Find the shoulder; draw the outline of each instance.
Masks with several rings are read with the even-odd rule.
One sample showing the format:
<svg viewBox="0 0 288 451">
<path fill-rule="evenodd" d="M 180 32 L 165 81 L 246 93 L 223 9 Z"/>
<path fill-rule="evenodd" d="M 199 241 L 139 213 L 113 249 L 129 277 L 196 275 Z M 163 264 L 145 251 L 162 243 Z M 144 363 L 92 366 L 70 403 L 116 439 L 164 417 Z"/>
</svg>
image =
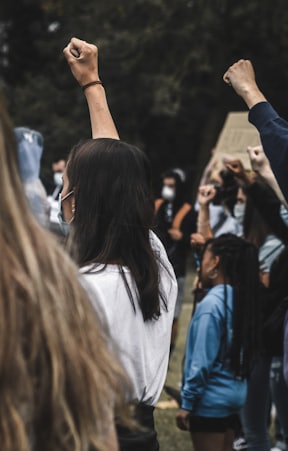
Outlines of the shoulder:
<svg viewBox="0 0 288 451">
<path fill-rule="evenodd" d="M 199 304 L 196 310 L 197 316 L 200 316 L 204 314 L 209 314 L 213 315 L 218 314 L 222 314 L 224 311 L 225 305 L 224 307 L 225 291 L 225 285 L 217 285 L 211 289 Z M 233 293 L 233 289 L 230 285 L 226 285 L 227 304 L 230 309 L 232 306 Z"/>
<path fill-rule="evenodd" d="M 166 252 L 164 246 L 161 241 L 155 233 L 151 230 L 149 232 L 149 237 L 151 246 L 155 254 L 158 255 L 162 256 L 166 256 Z"/>
</svg>

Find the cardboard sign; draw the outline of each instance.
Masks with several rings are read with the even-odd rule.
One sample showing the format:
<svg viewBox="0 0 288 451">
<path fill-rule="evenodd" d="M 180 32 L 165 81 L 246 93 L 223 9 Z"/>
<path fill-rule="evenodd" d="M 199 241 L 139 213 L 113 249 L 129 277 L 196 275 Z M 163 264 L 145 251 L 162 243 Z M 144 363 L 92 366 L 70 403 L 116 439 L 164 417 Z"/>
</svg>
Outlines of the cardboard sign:
<svg viewBox="0 0 288 451">
<path fill-rule="evenodd" d="M 257 130 L 248 120 L 248 112 L 230 112 L 227 116 L 223 127 L 218 139 L 215 150 L 213 159 L 216 158 L 222 167 L 222 160 L 227 158 L 228 160 L 240 159 L 247 170 L 251 170 L 251 166 L 249 157 L 247 151 L 247 146 L 257 146 L 261 144 L 260 137 Z"/>
</svg>

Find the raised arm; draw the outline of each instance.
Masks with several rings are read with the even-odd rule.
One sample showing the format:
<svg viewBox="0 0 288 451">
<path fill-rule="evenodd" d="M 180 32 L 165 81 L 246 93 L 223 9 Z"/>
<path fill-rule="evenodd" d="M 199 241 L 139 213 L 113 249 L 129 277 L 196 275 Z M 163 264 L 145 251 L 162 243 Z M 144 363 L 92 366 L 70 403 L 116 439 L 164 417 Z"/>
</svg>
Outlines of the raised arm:
<svg viewBox="0 0 288 451">
<path fill-rule="evenodd" d="M 242 97 L 250 110 L 249 115 L 249 120 L 259 131 L 264 151 L 268 158 L 273 172 L 276 178 L 280 188 L 287 202 L 288 200 L 288 122 L 281 118 L 273 108 L 267 101 L 265 97 L 256 84 L 253 66 L 249 60 L 240 60 L 231 66 L 225 73 L 223 78 L 226 83 L 233 87 L 236 93 Z"/>
<path fill-rule="evenodd" d="M 98 67 L 98 50 L 96 46 L 76 38 L 72 38 L 70 42 L 63 51 L 72 73 L 75 78 L 84 91 L 88 105 L 90 116 L 92 135 L 93 139 L 100 138 L 109 138 L 120 139 L 110 112 L 106 97 L 105 90 L 99 78 Z"/>
<path fill-rule="evenodd" d="M 199 187 L 198 192 L 198 198 L 197 198 L 199 205 L 199 209 L 197 225 L 197 233 L 201 234 L 206 240 L 213 237 L 213 233 L 211 229 L 210 218 L 209 205 L 214 198 L 216 194 L 215 188 L 211 185 L 204 185 Z"/>
</svg>

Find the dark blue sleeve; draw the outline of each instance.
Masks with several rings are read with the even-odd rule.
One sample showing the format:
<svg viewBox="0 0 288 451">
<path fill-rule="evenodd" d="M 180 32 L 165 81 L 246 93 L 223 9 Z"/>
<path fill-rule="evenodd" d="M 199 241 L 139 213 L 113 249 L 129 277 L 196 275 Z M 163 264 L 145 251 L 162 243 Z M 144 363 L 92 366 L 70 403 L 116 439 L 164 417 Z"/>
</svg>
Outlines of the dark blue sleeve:
<svg viewBox="0 0 288 451">
<path fill-rule="evenodd" d="M 270 162 L 271 167 L 281 190 L 286 200 L 288 201 L 288 122 L 281 118 L 268 102 L 261 102 L 252 107 L 249 113 L 249 120 L 259 131 L 264 151 Z"/>
</svg>

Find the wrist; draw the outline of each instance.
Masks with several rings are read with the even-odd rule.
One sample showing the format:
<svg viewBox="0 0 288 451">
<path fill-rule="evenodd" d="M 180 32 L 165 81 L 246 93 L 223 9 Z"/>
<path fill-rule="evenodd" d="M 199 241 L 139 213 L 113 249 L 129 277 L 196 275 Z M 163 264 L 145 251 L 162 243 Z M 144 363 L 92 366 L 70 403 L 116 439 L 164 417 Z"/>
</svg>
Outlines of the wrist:
<svg viewBox="0 0 288 451">
<path fill-rule="evenodd" d="M 241 94 L 240 94 L 243 99 L 247 105 L 250 110 L 255 104 L 265 101 L 267 101 L 266 99 L 255 83 L 255 86 L 248 85 L 243 88 Z"/>
<path fill-rule="evenodd" d="M 206 221 L 197 221 L 197 226 L 198 228 L 202 227 L 206 227 L 210 226 L 210 221 L 208 220 Z"/>
<path fill-rule="evenodd" d="M 102 81 L 98 79 L 95 79 L 95 80 L 88 82 L 84 84 L 81 84 L 81 87 L 84 92 L 85 90 L 90 88 L 94 86 L 100 86 L 98 85 L 102 86 Z"/>
</svg>

